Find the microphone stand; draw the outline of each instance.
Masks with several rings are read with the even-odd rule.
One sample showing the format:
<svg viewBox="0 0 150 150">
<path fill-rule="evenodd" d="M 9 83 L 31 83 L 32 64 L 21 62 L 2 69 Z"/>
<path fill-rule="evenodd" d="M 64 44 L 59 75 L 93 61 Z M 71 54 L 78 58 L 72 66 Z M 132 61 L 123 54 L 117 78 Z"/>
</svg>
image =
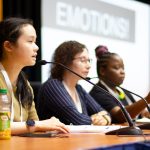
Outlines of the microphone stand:
<svg viewBox="0 0 150 150">
<path fill-rule="evenodd" d="M 126 127 L 111 131 L 107 132 L 106 135 L 143 135 L 143 132 L 139 129 L 141 128 L 136 127 L 134 122 L 132 121 L 131 117 L 125 108 L 124 105 L 122 105 L 120 101 L 117 99 L 111 94 L 105 90 L 95 84 L 88 80 L 89 79 L 84 78 L 69 68 L 64 65 L 60 63 L 54 62 L 48 62 L 44 60 L 42 60 L 38 62 L 40 63 L 38 64 L 42 65 L 46 65 L 48 63 L 55 64 L 61 66 L 67 70 L 71 72 L 81 78 L 94 86 L 98 89 L 102 91 L 108 95 L 110 95 L 119 105 L 123 114 L 129 125 L 129 127 Z"/>
<path fill-rule="evenodd" d="M 146 100 L 146 99 L 135 93 L 126 89 L 119 86 L 117 87 L 119 87 L 123 90 L 128 92 L 142 99 L 142 101 L 143 99 L 145 103 L 148 111 L 150 114 L 150 108 Z M 137 126 L 141 129 L 150 129 L 150 123 L 144 123 L 146 124 L 139 125 Z"/>
<path fill-rule="evenodd" d="M 148 111 L 150 114 L 150 108 L 146 100 L 146 99 L 139 95 L 135 93 L 124 88 L 120 86 L 117 86 L 120 88 L 125 91 L 134 95 L 142 99 L 142 101 L 143 99 L 145 103 Z M 150 129 L 150 123 L 146 123 L 144 124 L 136 126 L 139 127 L 141 129 Z M 94 77 L 92 78 L 88 77 L 85 79 L 90 80 L 95 78 L 99 78 L 98 77 Z M 109 83 L 114 85 L 115 86 L 112 82 L 108 81 Z"/>
</svg>

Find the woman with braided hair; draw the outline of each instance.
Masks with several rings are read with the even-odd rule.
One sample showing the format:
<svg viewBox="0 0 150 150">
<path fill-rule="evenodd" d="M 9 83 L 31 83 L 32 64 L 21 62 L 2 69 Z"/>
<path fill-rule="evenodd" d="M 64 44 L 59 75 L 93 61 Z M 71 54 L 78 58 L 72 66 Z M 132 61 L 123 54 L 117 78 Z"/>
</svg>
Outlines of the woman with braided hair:
<svg viewBox="0 0 150 150">
<path fill-rule="evenodd" d="M 142 100 L 135 101 L 135 100 L 129 92 L 125 91 L 118 87 L 119 86 L 123 83 L 125 77 L 124 64 L 122 59 L 118 54 L 109 52 L 107 47 L 105 46 L 99 45 L 101 46 L 96 47 L 95 52 L 97 60 L 97 72 L 99 79 L 97 85 L 111 93 L 114 96 L 124 105 L 129 113 L 133 119 L 138 115 L 142 113 L 146 106 L 144 101 Z M 93 87 L 93 88 L 90 92 L 91 96 L 105 109 L 109 112 L 110 112 L 112 118 L 112 122 L 117 123 L 121 123 L 126 121 L 122 113 L 120 108 L 117 102 L 113 100 L 111 96 L 105 94 L 104 92 L 100 91 L 95 87 Z M 150 93 L 144 98 L 146 99 L 149 104 L 150 102 Z M 149 117 L 149 112 L 145 113 L 146 116 Z"/>
</svg>

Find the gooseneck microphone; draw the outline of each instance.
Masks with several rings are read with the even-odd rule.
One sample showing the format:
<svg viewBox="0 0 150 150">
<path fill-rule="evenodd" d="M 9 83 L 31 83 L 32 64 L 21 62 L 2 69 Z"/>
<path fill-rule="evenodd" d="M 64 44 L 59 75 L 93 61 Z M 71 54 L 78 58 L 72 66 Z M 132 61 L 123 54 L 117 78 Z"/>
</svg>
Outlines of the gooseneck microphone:
<svg viewBox="0 0 150 150">
<path fill-rule="evenodd" d="M 145 98 L 144 98 L 138 94 L 128 90 L 120 86 L 116 86 L 118 87 L 125 91 L 134 95 L 140 98 L 145 102 L 148 112 L 150 113 L 150 108 L 148 104 L 148 103 Z M 145 123 L 141 125 L 139 125 L 137 126 L 141 129 L 150 129 L 150 123 Z M 90 80 L 95 78 L 99 78 L 97 77 L 91 77 L 93 78 L 88 77 L 85 79 Z M 115 86 L 115 84 L 111 83 L 113 82 L 108 81 L 109 83 Z"/>
<path fill-rule="evenodd" d="M 150 108 L 147 101 L 146 100 L 146 99 L 141 96 L 137 94 L 122 87 L 118 86 L 120 88 L 125 91 L 127 91 L 127 92 L 132 94 L 140 98 L 145 102 L 148 112 L 150 113 Z M 139 125 L 137 126 L 141 129 L 150 129 L 150 123 L 144 123 L 146 124 Z"/>
<path fill-rule="evenodd" d="M 132 121 L 131 117 L 125 108 L 124 105 L 122 105 L 120 101 L 117 99 L 111 94 L 97 85 L 93 83 L 87 79 L 83 77 L 66 66 L 60 63 L 56 62 L 49 62 L 44 60 L 40 60 L 38 63 L 38 64 L 43 65 L 45 65 L 49 63 L 50 64 L 55 64 L 61 66 L 67 70 L 71 72 L 82 79 L 86 81 L 94 86 L 98 89 L 102 91 L 108 95 L 110 95 L 118 104 L 119 105 L 124 116 L 129 125 L 128 127 L 121 128 L 116 130 L 110 131 L 105 134 L 110 135 L 143 135 L 143 132 L 139 129 L 141 128 L 136 127 L 134 122 Z"/>
</svg>

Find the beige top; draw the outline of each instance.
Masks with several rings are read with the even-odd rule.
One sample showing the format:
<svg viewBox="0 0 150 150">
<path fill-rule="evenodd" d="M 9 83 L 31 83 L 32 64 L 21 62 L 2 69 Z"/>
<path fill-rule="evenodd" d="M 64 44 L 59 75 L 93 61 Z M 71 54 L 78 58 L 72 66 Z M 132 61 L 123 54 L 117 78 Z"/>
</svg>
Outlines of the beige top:
<svg viewBox="0 0 150 150">
<path fill-rule="evenodd" d="M 29 109 L 22 107 L 22 121 L 25 121 L 29 119 L 38 120 L 39 120 L 38 117 L 35 107 L 35 105 L 34 100 L 30 109 Z M 21 111 L 20 107 L 21 109 L 19 102 L 15 96 L 14 97 L 15 93 L 12 98 L 13 104 L 14 117 L 13 120 L 14 122 L 18 122 L 21 121 Z M 3 76 L 1 72 L 0 73 L 0 88 L 3 88 L 8 89 L 5 81 Z M 29 84 L 30 89 L 31 88 L 33 94 L 33 90 L 32 87 L 31 87 L 29 82 L 28 82 Z M 14 87 L 13 90 L 14 94 L 16 91 L 16 90 Z M 8 91 L 8 96 L 10 96 L 10 94 Z"/>
</svg>

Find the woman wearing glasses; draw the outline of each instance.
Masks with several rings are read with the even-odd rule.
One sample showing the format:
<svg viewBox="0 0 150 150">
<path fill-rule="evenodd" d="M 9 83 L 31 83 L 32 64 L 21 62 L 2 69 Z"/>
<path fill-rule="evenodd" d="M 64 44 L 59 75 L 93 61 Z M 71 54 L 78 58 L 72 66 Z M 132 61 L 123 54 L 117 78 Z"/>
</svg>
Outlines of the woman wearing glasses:
<svg viewBox="0 0 150 150">
<path fill-rule="evenodd" d="M 95 125 L 107 125 L 111 123 L 111 120 L 109 114 L 80 86 L 78 82 L 81 78 L 59 65 L 53 64 L 50 73 L 51 74 L 50 78 L 44 83 L 39 93 L 38 108 L 39 115 L 40 119 L 45 119 L 55 115 L 57 117 L 65 124 L 84 125 L 94 124 Z M 88 51 L 84 44 L 74 41 L 67 41 L 58 46 L 54 53 L 53 62 L 61 63 L 72 70 L 77 73 L 84 78 L 86 78 L 88 74 L 90 67 L 90 61 Z"/>
</svg>

